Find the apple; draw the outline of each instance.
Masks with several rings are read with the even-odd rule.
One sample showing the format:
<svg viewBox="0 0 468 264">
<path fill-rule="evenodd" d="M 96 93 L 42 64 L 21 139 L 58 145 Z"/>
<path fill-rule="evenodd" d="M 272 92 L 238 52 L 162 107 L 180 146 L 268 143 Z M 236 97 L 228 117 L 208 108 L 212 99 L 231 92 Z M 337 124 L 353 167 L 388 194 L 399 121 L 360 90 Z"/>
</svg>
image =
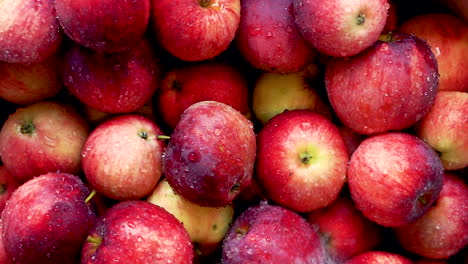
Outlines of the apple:
<svg viewBox="0 0 468 264">
<path fill-rule="evenodd" d="M 2 14 L 0 21 L 0 61 L 12 63 L 32 63 L 41 61 L 52 55 L 62 45 L 63 34 L 55 14 L 53 1 L 48 0 L 44 1 L 30 0 L 2 0 L 0 3 L 0 14 Z"/>
<path fill-rule="evenodd" d="M 133 200 L 119 202 L 107 211 L 97 222 L 88 234 L 82 250 L 81 259 L 82 264 L 121 262 L 122 263 L 171 263 L 173 264 L 192 263 L 193 255 L 193 247 L 188 234 L 181 223 L 172 215 L 162 208 L 146 201 Z"/>
<path fill-rule="evenodd" d="M 16 180 L 12 174 L 8 171 L 4 165 L 0 165 L 0 213 L 2 212 L 4 208 L 6 203 L 9 199 L 14 191 L 17 189 L 20 184 Z"/>
<path fill-rule="evenodd" d="M 98 1 L 88 0 L 82 0 L 78 1 L 70 0 L 54 0 L 55 8 L 57 17 L 66 35 L 79 44 L 98 51 L 109 52 L 120 52 L 136 45 L 143 36 L 147 29 L 149 23 L 150 11 L 150 0 L 115 1 L 111 0 L 102 0 Z"/>
<path fill-rule="evenodd" d="M 202 206 L 218 207 L 230 204 L 247 185 L 251 183 L 256 152 L 256 138 L 253 128 L 253 124 L 237 110 L 223 103 L 214 101 L 202 101 L 192 105 L 185 110 L 171 135 L 164 154 L 164 166 L 166 178 L 173 189 L 187 200 Z"/>
<path fill-rule="evenodd" d="M 228 48 L 229 44 L 233 41 L 240 22 L 240 0 L 182 0 L 178 1 L 166 0 L 151 0 L 152 10 L 151 15 L 153 32 L 159 44 L 171 54 L 179 59 L 186 61 L 199 61 L 211 59 L 217 56 Z"/>
<path fill-rule="evenodd" d="M 387 34 L 390 32 L 396 31 L 399 25 L 398 20 L 399 16 L 397 10 L 397 5 L 395 2 L 395 0 L 387 0 L 389 5 L 388 14 L 387 16 L 385 25 L 382 31 L 383 34 Z"/>
<path fill-rule="evenodd" d="M 76 110 L 72 105 L 66 105 L 57 101 L 42 101 L 32 105 L 17 109 L 15 113 L 10 116 L 3 125 L 0 134 L 0 155 L 4 165 L 14 176 L 19 182 L 23 182 L 36 176 L 50 172 L 59 171 L 74 174 L 78 174 L 81 170 L 81 150 L 89 133 L 89 128 L 87 123 Z"/>
<path fill-rule="evenodd" d="M 118 200 L 124 200 L 139 199 L 150 194 L 156 186 L 162 174 L 162 155 L 165 143 L 157 137 L 162 134 L 161 130 L 154 122 L 147 118 L 136 114 L 128 114 L 114 117 L 102 123 L 91 132 L 85 143 L 81 154 L 83 171 L 87 179 L 93 188 L 108 197 Z"/>
<path fill-rule="evenodd" d="M 329 1 L 313 0 L 306 1 L 300 0 L 293 0 L 295 21 L 299 29 L 306 41 L 310 43 L 320 52 L 331 56 L 344 57 L 355 55 L 372 45 L 379 37 L 386 23 L 389 6 L 387 0 L 370 0 L 366 1 L 354 0 L 333 0 Z"/>
<path fill-rule="evenodd" d="M 347 152 L 348 152 L 348 156 L 351 157 L 354 152 L 358 147 L 362 141 L 366 138 L 366 136 L 359 134 L 347 127 L 342 125 L 341 124 L 338 128 L 341 135 L 346 146 Z"/>
<path fill-rule="evenodd" d="M 163 78 L 157 96 L 157 105 L 159 110 L 159 114 L 163 121 L 172 129 L 177 125 L 181 115 L 185 109 L 196 102 L 212 100 L 224 103 L 232 107 L 248 117 L 250 115 L 249 102 L 249 92 L 245 78 L 238 69 L 228 64 L 222 63 L 207 62 L 174 68 L 166 73 Z"/>
<path fill-rule="evenodd" d="M 453 256 L 468 245 L 468 184 L 455 174 L 445 173 L 443 186 L 439 196 L 432 207 L 420 218 L 414 222 L 398 227 L 394 229 L 400 245 L 408 251 L 430 259 L 447 259 Z"/>
<path fill-rule="evenodd" d="M 243 263 L 268 263 L 272 264 L 281 263 L 333 263 L 324 248 L 321 240 L 318 234 L 306 220 L 296 213 L 280 206 L 272 205 L 263 202 L 259 205 L 250 207 L 246 210 L 236 219 L 225 238 L 223 243 L 222 258 L 222 263 L 226 264 Z"/>
<path fill-rule="evenodd" d="M 256 178 L 269 199 L 296 212 L 308 212 L 328 205 L 336 199 L 346 180 L 346 171 L 348 159 L 346 147 L 336 126 L 323 116 L 310 110 L 292 110 L 281 113 L 270 119 L 260 131 L 257 137 L 258 142 L 256 168 Z"/>
<path fill-rule="evenodd" d="M 303 69 L 309 64 L 313 63 L 316 53 L 315 49 L 303 38 L 295 23 L 293 13 L 293 0 L 250 0 L 248 1 L 241 1 L 241 14 L 239 28 L 236 35 L 235 42 L 237 48 L 245 59 L 252 65 L 257 68 L 266 71 L 270 71 L 282 73 L 296 72 Z"/>
<path fill-rule="evenodd" d="M 399 254 L 383 251 L 374 250 L 376 251 L 368 251 L 355 256 L 346 262 L 346 264 L 413 264 L 413 261 L 408 258 L 403 256 Z"/>
<path fill-rule="evenodd" d="M 447 264 L 449 263 L 445 260 L 428 259 L 420 259 L 422 260 L 418 260 L 413 263 L 417 264 Z"/>
<path fill-rule="evenodd" d="M 465 22 L 468 23 L 468 2 L 464 0 L 438 0 L 440 3 L 446 6 L 453 12 L 459 16 L 460 18 L 464 19 Z"/>
<path fill-rule="evenodd" d="M 2 237 L 0 236 L 0 263 L 5 264 L 13 264 L 10 256 L 6 253 L 5 248 L 5 246 Z M 0 234 L 3 232 L 3 221 L 1 217 L 0 220 Z"/>
<path fill-rule="evenodd" d="M 353 57 L 345 58 L 335 58 L 329 61 L 326 66 L 325 80 L 328 96 L 332 106 L 339 119 L 348 127 L 361 134 L 373 134 L 409 128 L 428 112 L 434 101 L 437 92 L 438 80 L 437 60 L 427 44 L 422 40 L 412 35 L 395 33 L 384 36 L 371 47 Z"/>
<path fill-rule="evenodd" d="M 108 54 L 85 48 L 78 45 L 73 45 L 65 51 L 64 60 L 63 80 L 70 93 L 86 105 L 102 112 L 115 114 L 120 113 L 128 113 L 133 112 L 151 99 L 158 86 L 160 70 L 153 48 L 147 39 L 143 39 L 137 45 L 126 51 L 118 53 Z"/>
<path fill-rule="evenodd" d="M 453 59 L 456 58 L 462 58 L 468 53 L 468 25 L 462 20 L 452 14 L 438 13 L 431 13 L 411 17 L 398 28 L 398 31 L 413 34 L 427 42 L 435 56 L 438 62 L 438 68 L 440 75 L 439 86 L 439 90 L 461 91 L 468 92 L 468 73 L 466 70 L 468 67 L 468 61 L 463 59 Z"/>
<path fill-rule="evenodd" d="M 443 166 L 435 151 L 421 139 L 413 135 L 401 132 L 389 132 L 369 137 L 362 142 L 350 158 L 347 172 L 349 189 L 357 208 L 369 219 L 385 227 L 394 227 L 404 225 L 412 222 L 423 216 L 437 199 L 442 188 L 443 180 Z"/>
<path fill-rule="evenodd" d="M 65 173 L 47 173 L 32 179 L 23 184 L 16 190 L 8 201 L 2 214 L 3 226 L 2 235 L 6 253 L 12 258 L 13 263 L 21 264 L 46 263 L 76 263 L 87 235 L 96 220 L 96 214 L 93 207 L 87 199 L 90 193 L 78 176 Z"/>
</svg>

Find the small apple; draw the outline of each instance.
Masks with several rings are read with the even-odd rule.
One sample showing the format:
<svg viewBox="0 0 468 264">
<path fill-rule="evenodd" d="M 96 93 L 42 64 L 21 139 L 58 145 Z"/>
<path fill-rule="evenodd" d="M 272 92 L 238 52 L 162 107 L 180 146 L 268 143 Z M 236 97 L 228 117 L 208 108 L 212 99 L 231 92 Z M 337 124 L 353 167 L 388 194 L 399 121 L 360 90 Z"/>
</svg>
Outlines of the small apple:
<svg viewBox="0 0 468 264">
<path fill-rule="evenodd" d="M 389 252 L 381 251 L 368 251 L 355 256 L 348 261 L 344 264 L 413 264 L 413 261 L 399 254 Z"/>
<path fill-rule="evenodd" d="M 6 168 L 4 165 L 0 165 L 0 213 L 2 212 L 4 208 L 7 201 L 8 201 L 12 194 L 18 187 L 20 185 L 14 177 Z"/>
</svg>

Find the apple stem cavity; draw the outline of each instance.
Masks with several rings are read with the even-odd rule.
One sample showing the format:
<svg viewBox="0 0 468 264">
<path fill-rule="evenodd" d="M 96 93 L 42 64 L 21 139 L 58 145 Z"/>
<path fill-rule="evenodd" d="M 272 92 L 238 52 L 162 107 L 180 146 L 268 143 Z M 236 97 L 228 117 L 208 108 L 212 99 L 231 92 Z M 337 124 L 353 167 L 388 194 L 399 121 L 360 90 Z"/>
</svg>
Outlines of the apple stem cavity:
<svg viewBox="0 0 468 264">
<path fill-rule="evenodd" d="M 356 18 L 357 25 L 361 25 L 365 23 L 365 14 L 360 13 Z"/>
<path fill-rule="evenodd" d="M 421 195 L 418 199 L 418 201 L 423 205 L 421 206 L 425 206 L 430 202 L 432 195 L 430 193 L 425 193 Z"/>
<path fill-rule="evenodd" d="M 313 157 L 312 156 L 309 152 L 302 152 L 301 154 L 300 152 L 299 158 L 300 162 L 305 165 L 309 164 Z"/>
<path fill-rule="evenodd" d="M 167 135 L 158 135 L 157 138 L 159 140 L 169 140 L 171 137 Z"/>
<path fill-rule="evenodd" d="M 32 134 L 34 132 L 35 128 L 34 124 L 33 124 L 29 122 L 24 122 L 26 123 L 21 124 L 20 128 L 20 132 L 23 134 Z"/>
<path fill-rule="evenodd" d="M 85 202 L 87 205 L 96 194 L 97 193 L 95 189 L 94 188 L 85 200 Z"/>
<path fill-rule="evenodd" d="M 0 184 L 0 195 L 1 195 L 6 192 L 6 188 L 7 189 L 5 184 Z"/>
<path fill-rule="evenodd" d="M 203 7 L 209 7 L 211 4 L 211 0 L 199 0 L 199 4 Z"/>
<path fill-rule="evenodd" d="M 148 133 L 145 131 L 140 131 L 138 134 L 138 136 L 145 140 L 149 139 L 148 138 Z"/>
</svg>

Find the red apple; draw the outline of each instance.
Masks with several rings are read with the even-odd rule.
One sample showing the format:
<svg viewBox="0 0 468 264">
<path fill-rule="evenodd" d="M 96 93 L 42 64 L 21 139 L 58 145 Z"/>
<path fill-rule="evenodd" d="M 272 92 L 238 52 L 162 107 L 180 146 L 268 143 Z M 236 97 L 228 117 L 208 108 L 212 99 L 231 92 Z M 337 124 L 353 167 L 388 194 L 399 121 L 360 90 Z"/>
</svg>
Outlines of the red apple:
<svg viewBox="0 0 468 264">
<path fill-rule="evenodd" d="M 7 201 L 8 201 L 12 194 L 20 184 L 16 180 L 12 174 L 8 171 L 4 165 L 0 165 L 0 213 L 2 212 L 4 208 Z"/>
<path fill-rule="evenodd" d="M 428 43 L 438 62 L 438 68 L 440 75 L 439 90 L 463 91 L 468 92 L 468 60 L 462 59 L 456 59 L 465 57 L 468 52 L 468 25 L 452 14 L 432 13 L 412 17 L 406 21 L 399 27 L 398 31 L 413 34 L 424 40 Z"/>
<path fill-rule="evenodd" d="M 284 112 L 270 119 L 260 131 L 257 138 L 258 144 L 256 170 L 256 177 L 270 199 L 279 204 L 298 212 L 308 212 L 328 205 L 336 199 L 346 179 L 346 170 L 348 157 L 345 144 L 336 126 L 330 121 L 321 115 L 309 110 L 293 110 Z"/>
<path fill-rule="evenodd" d="M 64 58 L 65 62 L 63 77 L 64 83 L 72 95 L 88 106 L 106 113 L 129 113 L 134 111 L 143 105 L 152 97 L 158 86 L 159 76 L 159 69 L 153 48 L 148 40 L 144 39 L 131 49 L 120 53 L 112 54 L 107 54 L 87 49 L 78 45 L 74 45 L 67 50 Z"/>
<path fill-rule="evenodd" d="M 159 112 L 162 119 L 169 127 L 173 129 L 179 120 L 181 115 L 185 109 L 196 102 L 212 100 L 224 103 L 239 111 L 246 116 L 249 116 L 250 111 L 249 106 L 249 92 L 245 78 L 241 74 L 238 70 L 229 64 L 213 63 L 202 63 L 173 69 L 166 73 L 163 78 L 157 98 Z"/>
<path fill-rule="evenodd" d="M 81 264 L 116 263 L 133 263 L 137 264 L 156 263 L 173 264 L 192 263 L 193 255 L 193 250 L 189 235 L 180 222 L 172 215 L 162 208 L 145 201 L 124 201 L 117 204 L 107 211 L 105 215 L 101 217 L 90 231 L 82 250 Z"/>
<path fill-rule="evenodd" d="M 212 101 L 203 101 L 194 104 L 187 108 L 182 115 L 180 120 L 172 133 L 164 154 L 164 163 L 165 175 L 172 188 L 179 194 L 188 200 L 203 206 L 217 207 L 230 204 L 246 186 L 250 184 L 252 176 L 256 152 L 256 139 L 252 123 L 238 111 L 224 103 Z"/>
<path fill-rule="evenodd" d="M 297 25 L 304 38 L 316 48 L 320 52 L 328 55 L 342 57 L 355 55 L 373 44 L 379 37 L 385 25 L 387 17 L 387 12 L 389 5 L 386 0 L 370 0 L 366 1 L 354 0 L 333 0 L 329 1 L 315 0 L 304 1 L 302 0 L 293 0 L 295 19 Z"/>
<path fill-rule="evenodd" d="M 75 263 L 79 256 L 84 242 L 89 231 L 95 222 L 96 214 L 93 208 L 86 199 L 90 193 L 82 181 L 76 176 L 64 173 L 49 173 L 34 178 L 21 185 L 13 194 L 2 213 L 3 225 L 3 240 L 6 252 L 12 258 L 13 262 L 19 264 L 23 263 L 28 264 L 38 263 L 42 264 L 49 263 Z"/>
<path fill-rule="evenodd" d="M 442 188 L 443 178 L 443 166 L 437 155 L 430 146 L 416 136 L 399 132 L 391 132 L 372 136 L 364 140 L 353 154 L 350 160 L 347 173 L 350 192 L 357 208 L 369 219 L 383 226 L 390 227 L 405 225 L 418 219 L 429 210 L 431 206 L 436 200 Z"/>
<path fill-rule="evenodd" d="M 1 158 L 5 166 L 15 177 L 19 181 L 25 181 L 35 176 L 49 172 L 53 172 L 58 171 L 76 174 L 81 171 L 81 150 L 89 133 L 88 125 L 72 105 L 67 105 L 54 101 L 43 101 L 23 108 L 18 108 L 15 113 L 9 116 L 8 120 L 4 123 L 0 132 L 0 152 Z"/>
<path fill-rule="evenodd" d="M 426 259 L 420 259 L 422 260 L 418 260 L 413 263 L 417 264 L 447 264 L 449 263 L 445 260 Z"/>
<path fill-rule="evenodd" d="M 162 133 L 158 126 L 151 120 L 139 115 L 120 115 L 112 118 L 104 122 L 94 129 L 87 139 L 83 147 L 82 156 L 82 167 L 87 179 L 93 188 L 108 197 L 118 200 L 122 200 L 139 199 L 150 194 L 157 184 L 162 174 L 162 153 L 165 145 L 164 141 L 157 139 Z"/>
<path fill-rule="evenodd" d="M 1 236 L 0 237 L 0 263 L 5 264 L 13 264 L 11 258 L 7 253 L 5 250 L 5 245 Z M 3 233 L 3 221 L 1 217 L 0 220 L 0 234 Z"/>
<path fill-rule="evenodd" d="M 368 251 L 356 256 L 346 262 L 346 264 L 413 264 L 413 261 L 399 254 L 389 252 L 381 251 Z"/>
<path fill-rule="evenodd" d="M 395 1 L 396 0 L 387 0 L 389 5 L 388 14 L 387 16 L 385 25 L 382 31 L 383 34 L 387 34 L 394 31 L 398 28 L 398 16 L 397 7 Z"/>
<path fill-rule="evenodd" d="M 2 0 L 0 3 L 0 14 L 2 14 L 0 18 L 0 61 L 12 63 L 26 63 L 39 62 L 50 56 L 60 47 L 63 37 L 58 21 L 55 15 L 53 1 L 49 0 L 42 1 L 34 0 Z"/>
<path fill-rule="evenodd" d="M 395 228 L 396 235 L 401 246 L 408 251 L 432 259 L 447 259 L 454 255 L 464 248 L 468 245 L 468 186 L 462 179 L 455 175 L 446 173 L 444 177 L 444 183 L 441 191 L 439 197 L 429 211 L 416 221 L 406 225 Z"/>
<path fill-rule="evenodd" d="M 414 36 L 396 33 L 387 35 L 388 39 L 376 41 L 373 46 L 357 55 L 349 58 L 335 58 L 329 61 L 326 67 L 326 74 L 325 79 L 327 92 L 332 106 L 340 120 L 354 131 L 363 134 L 372 134 L 395 130 L 401 130 L 411 126 L 428 112 L 434 101 L 437 92 L 438 80 L 437 62 L 427 43 Z"/>
<path fill-rule="evenodd" d="M 355 132 L 349 128 L 341 125 L 342 126 L 338 126 L 338 128 L 345 144 L 348 154 L 350 158 L 354 152 L 358 147 L 360 144 L 366 137 L 362 135 Z"/>
<path fill-rule="evenodd" d="M 147 29 L 150 15 L 150 0 L 115 1 L 111 0 L 101 0 L 97 1 L 89 0 L 54 0 L 58 20 L 66 33 L 73 40 L 82 45 L 95 50 L 109 52 L 120 52 L 136 45 L 143 36 Z"/>
<path fill-rule="evenodd" d="M 200 61 L 210 59 L 215 57 L 228 48 L 234 37 L 239 25 L 240 17 L 240 0 L 180 0 L 176 1 L 170 0 L 151 0 L 152 10 L 151 16 L 154 33 L 160 45 L 176 57 L 182 60 L 189 61 Z"/>
</svg>

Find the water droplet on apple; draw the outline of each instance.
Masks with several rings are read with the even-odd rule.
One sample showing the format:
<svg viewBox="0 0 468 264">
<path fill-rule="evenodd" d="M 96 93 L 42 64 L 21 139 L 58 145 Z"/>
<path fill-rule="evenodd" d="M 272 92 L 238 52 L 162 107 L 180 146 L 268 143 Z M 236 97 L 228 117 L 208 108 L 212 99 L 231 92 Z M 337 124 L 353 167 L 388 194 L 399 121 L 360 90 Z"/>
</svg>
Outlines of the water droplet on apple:
<svg viewBox="0 0 468 264">
<path fill-rule="evenodd" d="M 273 35 L 273 33 L 269 31 L 266 33 L 267 38 L 268 37 L 272 37 Z"/>
<path fill-rule="evenodd" d="M 219 136 L 221 134 L 221 130 L 217 128 L 217 129 L 214 130 L 214 134 L 217 136 Z"/>
</svg>

